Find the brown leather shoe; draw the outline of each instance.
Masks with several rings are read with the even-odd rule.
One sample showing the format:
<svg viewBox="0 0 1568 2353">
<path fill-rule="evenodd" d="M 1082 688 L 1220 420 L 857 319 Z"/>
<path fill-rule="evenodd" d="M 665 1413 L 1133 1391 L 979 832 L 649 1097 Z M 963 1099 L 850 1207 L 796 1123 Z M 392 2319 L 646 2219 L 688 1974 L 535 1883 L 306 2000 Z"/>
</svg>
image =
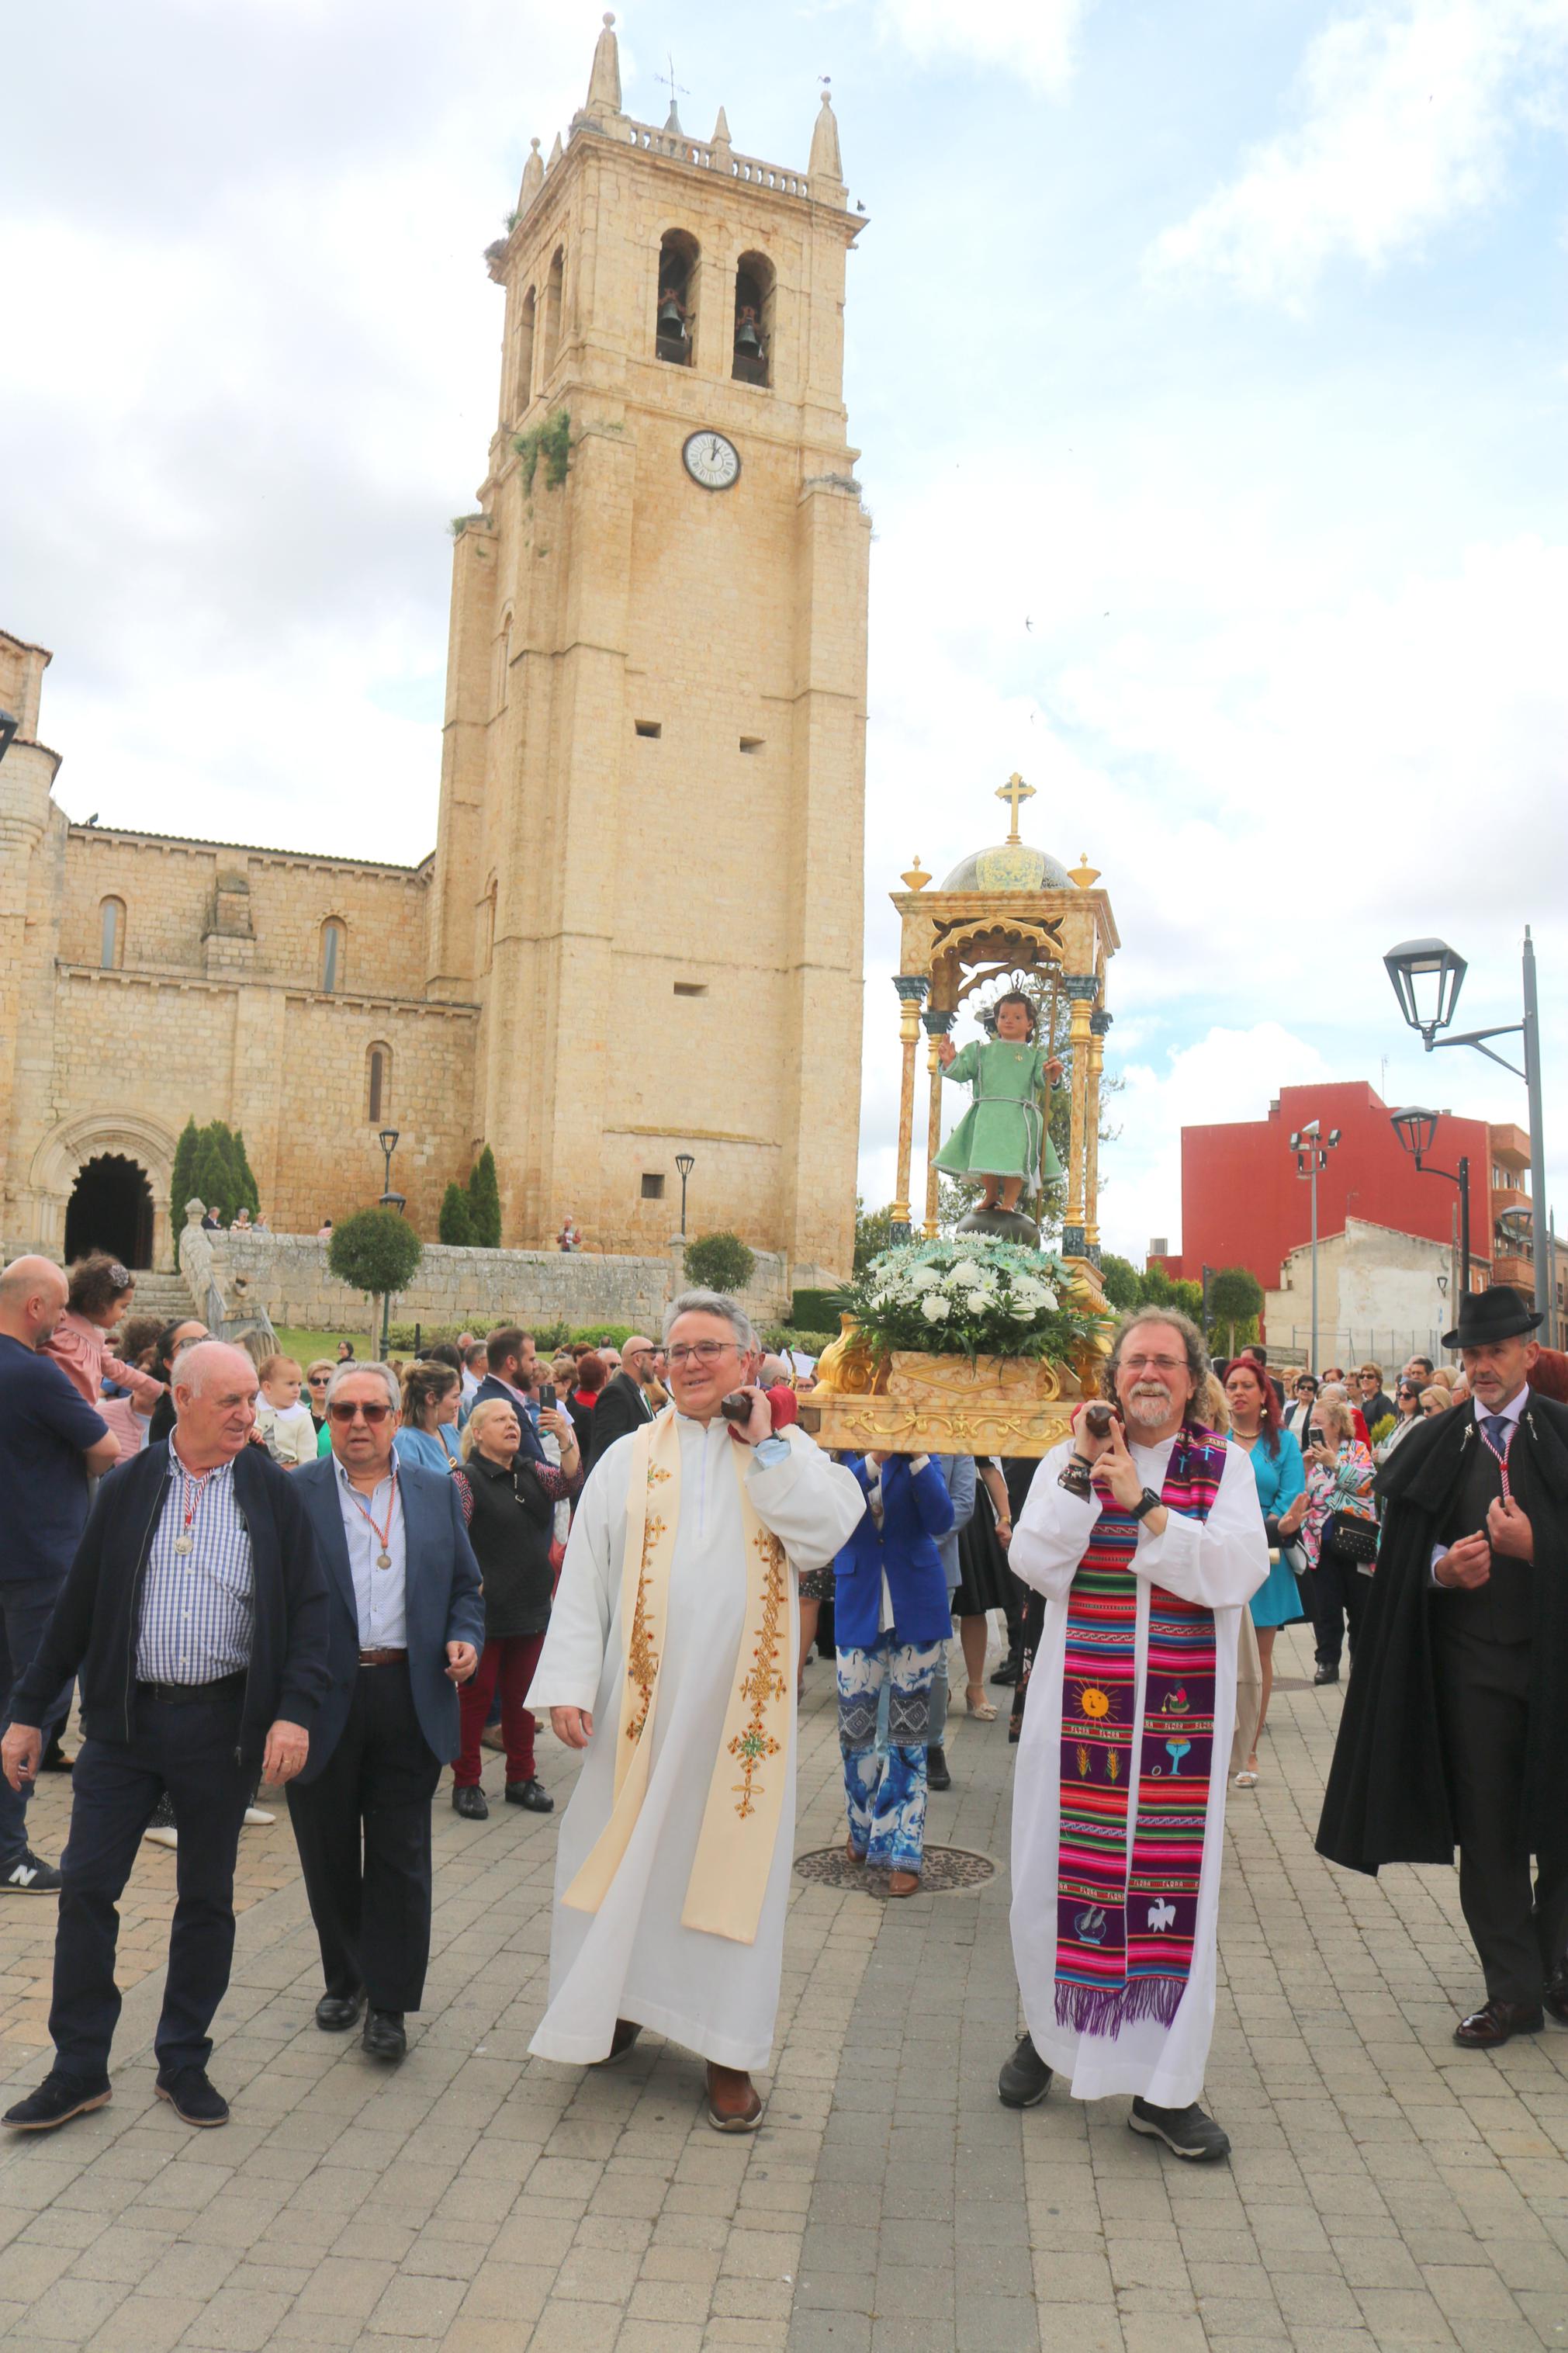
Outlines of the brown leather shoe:
<svg viewBox="0 0 1568 2353">
<path fill-rule="evenodd" d="M 1500 2046 L 1517 2033 L 1539 2032 L 1545 2024 L 1542 2007 L 1491 2000 L 1477 2011 L 1460 2021 L 1454 2032 L 1453 2041 L 1460 2048 L 1486 2050 Z"/>
<path fill-rule="evenodd" d="M 605 2058 L 594 2063 L 599 2066 L 607 2066 L 625 2057 L 634 2045 L 642 2030 L 639 2023 L 617 2019 L 614 2031 L 610 2049 Z"/>
<path fill-rule="evenodd" d="M 921 1887 L 921 1873 L 900 1870 L 895 1870 L 889 1873 L 888 1887 L 889 1896 L 896 1898 L 911 1896 L 919 1892 Z"/>
<path fill-rule="evenodd" d="M 1558 1966 L 1548 1985 L 1544 1996 L 1544 2007 L 1561 2023 L 1568 2024 L 1568 1961 Z"/>
<path fill-rule="evenodd" d="M 855 1848 L 852 1833 L 847 1837 L 845 1852 L 847 1860 L 854 1865 L 864 1866 L 866 1856 Z"/>
<path fill-rule="evenodd" d="M 714 2129 L 727 2133 L 754 2132 L 762 2122 L 766 2104 L 754 2086 L 749 2073 L 707 2063 L 708 2121 Z"/>
</svg>

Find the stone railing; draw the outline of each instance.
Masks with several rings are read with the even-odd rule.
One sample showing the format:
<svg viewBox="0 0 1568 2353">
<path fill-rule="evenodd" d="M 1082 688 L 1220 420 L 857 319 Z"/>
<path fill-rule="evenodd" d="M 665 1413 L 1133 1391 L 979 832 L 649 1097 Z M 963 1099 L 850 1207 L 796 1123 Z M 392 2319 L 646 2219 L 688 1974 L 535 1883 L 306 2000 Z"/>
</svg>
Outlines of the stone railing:
<svg viewBox="0 0 1568 2353">
<path fill-rule="evenodd" d="M 214 1336 L 246 1345 L 259 1362 L 279 1350 L 277 1335 L 269 1316 L 265 1288 L 253 1297 L 248 1277 L 236 1270 L 227 1285 L 233 1300 L 227 1298 L 219 1280 L 219 1267 L 212 1246 L 214 1237 L 200 1226 L 205 1205 L 194 1198 L 185 1205 L 186 1224 L 179 1244 L 180 1268 L 190 1291 L 194 1311 Z"/>
<path fill-rule="evenodd" d="M 728 146 L 693 139 L 684 133 L 629 121 L 627 127 L 631 143 L 646 152 L 666 155 L 698 167 L 713 170 L 752 185 L 799 197 L 809 196 L 808 175 L 733 153 Z"/>
</svg>

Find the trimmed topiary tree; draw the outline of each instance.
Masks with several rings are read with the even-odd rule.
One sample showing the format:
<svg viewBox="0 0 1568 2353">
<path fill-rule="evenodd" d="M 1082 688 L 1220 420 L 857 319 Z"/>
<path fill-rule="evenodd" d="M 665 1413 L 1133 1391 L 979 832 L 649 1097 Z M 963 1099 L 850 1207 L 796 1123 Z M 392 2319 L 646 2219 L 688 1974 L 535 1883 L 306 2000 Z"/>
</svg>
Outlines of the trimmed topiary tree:
<svg viewBox="0 0 1568 2353">
<path fill-rule="evenodd" d="M 684 1251 L 685 1272 L 692 1284 L 731 1296 L 742 1291 L 752 1279 L 755 1265 L 754 1253 L 732 1232 L 721 1231 L 695 1239 Z"/>
<path fill-rule="evenodd" d="M 472 1247 L 475 1240 L 468 1194 L 455 1180 L 447 1184 L 441 1203 L 438 1220 L 438 1237 L 441 1244 L 456 1247 Z"/>
<path fill-rule="evenodd" d="M 336 1226 L 328 1245 L 328 1264 L 331 1273 L 365 1295 L 389 1303 L 391 1297 L 405 1288 L 422 1259 L 424 1243 L 402 1215 L 395 1209 L 375 1207 L 359 1211 Z"/>
<path fill-rule="evenodd" d="M 501 1219 L 498 1179 L 493 1152 L 487 1143 L 482 1149 L 468 1176 L 468 1199 L 474 1244 L 490 1249 L 499 1248 L 501 1240 Z"/>
</svg>

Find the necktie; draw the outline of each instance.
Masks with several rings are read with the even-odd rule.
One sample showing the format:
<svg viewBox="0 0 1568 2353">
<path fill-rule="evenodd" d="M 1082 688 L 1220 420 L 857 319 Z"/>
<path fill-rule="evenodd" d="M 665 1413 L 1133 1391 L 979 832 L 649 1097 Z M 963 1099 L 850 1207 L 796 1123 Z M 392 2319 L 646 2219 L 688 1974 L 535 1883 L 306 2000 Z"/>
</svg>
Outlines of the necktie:
<svg viewBox="0 0 1568 2353">
<path fill-rule="evenodd" d="M 1482 1416 L 1483 1427 L 1495 1451 L 1500 1454 L 1506 1451 L 1506 1441 L 1510 1428 L 1509 1417 L 1501 1415 Z"/>
</svg>

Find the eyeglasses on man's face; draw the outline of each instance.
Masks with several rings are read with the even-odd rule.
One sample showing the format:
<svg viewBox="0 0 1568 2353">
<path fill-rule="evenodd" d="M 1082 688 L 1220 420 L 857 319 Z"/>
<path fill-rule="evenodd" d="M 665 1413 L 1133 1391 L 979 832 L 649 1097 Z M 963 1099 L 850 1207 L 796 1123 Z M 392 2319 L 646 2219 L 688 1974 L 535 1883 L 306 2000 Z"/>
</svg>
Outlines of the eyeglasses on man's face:
<svg viewBox="0 0 1568 2353">
<path fill-rule="evenodd" d="M 392 1409 L 388 1404 L 335 1399 L 328 1407 L 329 1417 L 337 1425 L 347 1427 L 358 1415 L 373 1427 L 378 1426 L 387 1419 Z"/>
<path fill-rule="evenodd" d="M 739 1343 L 706 1339 L 693 1344 L 681 1344 L 668 1347 L 665 1352 L 667 1363 L 672 1368 L 682 1368 L 692 1362 L 703 1366 L 712 1366 L 726 1354 L 741 1354 Z"/>
<path fill-rule="evenodd" d="M 1128 1356 L 1121 1359 L 1121 1369 L 1130 1374 L 1136 1375 L 1148 1371 L 1164 1374 L 1178 1374 L 1185 1368 L 1185 1359 L 1164 1355 L 1155 1356 Z"/>
</svg>

